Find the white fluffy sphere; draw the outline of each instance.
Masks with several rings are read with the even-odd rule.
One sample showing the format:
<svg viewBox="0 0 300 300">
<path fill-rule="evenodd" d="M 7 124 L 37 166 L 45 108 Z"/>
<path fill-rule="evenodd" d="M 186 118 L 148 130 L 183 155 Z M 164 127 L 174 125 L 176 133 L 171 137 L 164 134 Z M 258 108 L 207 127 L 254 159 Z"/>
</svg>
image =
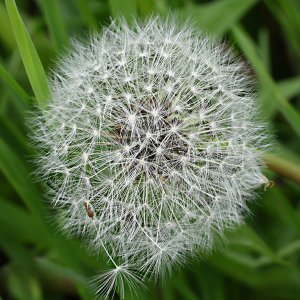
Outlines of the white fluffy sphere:
<svg viewBox="0 0 300 300">
<path fill-rule="evenodd" d="M 245 72 L 245 66 L 232 55 L 231 51 L 188 25 L 178 26 L 174 20 L 163 21 L 156 17 L 144 22 L 137 21 L 131 28 L 124 22 L 113 24 L 91 38 L 87 44 L 75 43 L 70 53 L 58 62 L 52 82 L 52 97 L 50 103 L 35 119 L 34 137 L 41 150 L 39 164 L 43 180 L 49 185 L 53 204 L 59 208 L 63 225 L 69 232 L 82 235 L 91 248 L 97 251 L 103 248 L 114 269 L 100 277 L 104 283 L 98 289 L 108 295 L 117 276 L 129 279 L 159 273 L 198 249 L 209 250 L 213 244 L 214 236 L 222 234 L 225 228 L 242 222 L 244 213 L 247 209 L 247 201 L 253 197 L 253 190 L 266 181 L 261 171 L 261 154 L 266 145 L 266 136 L 263 124 L 257 118 L 257 109 L 249 78 Z"/>
</svg>

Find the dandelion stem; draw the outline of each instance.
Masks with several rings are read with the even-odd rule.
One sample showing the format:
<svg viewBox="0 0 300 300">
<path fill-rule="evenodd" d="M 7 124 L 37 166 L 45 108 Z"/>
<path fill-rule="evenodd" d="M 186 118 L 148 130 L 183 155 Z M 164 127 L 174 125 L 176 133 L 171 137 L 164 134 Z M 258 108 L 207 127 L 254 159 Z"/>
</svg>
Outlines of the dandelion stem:
<svg viewBox="0 0 300 300">
<path fill-rule="evenodd" d="M 278 174 L 291 180 L 299 184 L 300 184 L 300 166 L 284 158 L 276 156 L 277 155 L 271 154 L 266 154 L 265 156 L 264 154 L 264 159 L 267 164 L 269 168 Z"/>
</svg>

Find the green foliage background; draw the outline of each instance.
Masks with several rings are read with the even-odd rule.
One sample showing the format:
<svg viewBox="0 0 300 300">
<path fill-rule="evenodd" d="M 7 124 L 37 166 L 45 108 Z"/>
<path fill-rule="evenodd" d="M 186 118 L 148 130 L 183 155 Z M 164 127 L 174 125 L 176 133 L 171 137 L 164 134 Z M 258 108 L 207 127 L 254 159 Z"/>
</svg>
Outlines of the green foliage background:
<svg viewBox="0 0 300 300">
<path fill-rule="evenodd" d="M 53 225 L 50 216 L 51 209 L 43 197 L 40 189 L 30 175 L 33 167 L 29 160 L 34 150 L 29 145 L 25 123 L 26 117 L 36 104 L 45 105 L 48 93 L 46 74 L 53 65 L 56 57 L 68 46 L 71 37 L 85 37 L 89 31 L 93 31 L 109 22 L 110 17 L 123 16 L 130 21 L 131 17 L 175 12 L 180 19 L 190 18 L 197 26 L 229 41 L 249 63 L 258 82 L 259 100 L 263 108 L 263 117 L 271 123 L 277 142 L 265 159 L 270 168 L 266 176 L 275 182 L 275 187 L 258 191 L 258 200 L 251 205 L 252 214 L 244 225 L 234 231 L 226 233 L 227 243 L 220 246 L 214 253 L 195 262 L 165 280 L 149 286 L 148 291 L 139 291 L 138 296 L 127 293 L 126 299 L 184 299 L 188 300 L 283 299 L 300 299 L 300 110 L 300 0 L 217 0 L 211 1 L 179 0 L 0 0 L 0 250 L 0 299 L 34 300 L 47 299 L 93 299 L 93 293 L 88 289 L 87 278 L 106 265 L 102 256 L 96 257 L 87 253 L 80 241 L 64 237 Z"/>
</svg>

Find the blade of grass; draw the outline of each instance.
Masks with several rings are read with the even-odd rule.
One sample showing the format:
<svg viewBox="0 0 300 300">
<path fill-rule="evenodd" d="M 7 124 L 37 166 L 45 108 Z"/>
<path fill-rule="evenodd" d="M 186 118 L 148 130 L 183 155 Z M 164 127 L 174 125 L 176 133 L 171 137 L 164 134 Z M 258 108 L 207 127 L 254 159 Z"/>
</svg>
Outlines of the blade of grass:
<svg viewBox="0 0 300 300">
<path fill-rule="evenodd" d="M 171 287 L 169 283 L 168 285 L 164 287 L 162 291 L 163 299 L 166 300 L 171 300 L 175 299 L 174 294 L 174 290 L 172 286 Z"/>
<path fill-rule="evenodd" d="M 36 300 L 43 300 L 42 291 L 37 278 L 33 277 L 24 276 L 20 277 L 20 274 L 16 272 L 15 274 L 10 274 L 10 283 L 9 285 L 13 295 L 17 296 L 16 300 L 29 300 L 27 299 Z M 16 288 L 18 288 L 18 292 L 17 293 Z"/>
<path fill-rule="evenodd" d="M 265 1 L 268 7 L 280 24 L 282 29 L 285 33 L 284 36 L 292 47 L 299 58 L 300 58 L 300 20 L 299 16 L 300 10 L 299 6 L 295 5 L 294 1 L 288 0 L 280 0 L 276 1 L 272 0 L 270 1 Z"/>
<path fill-rule="evenodd" d="M 175 287 L 178 292 L 184 299 L 189 300 L 195 300 L 199 299 L 199 298 L 194 291 L 188 284 L 183 276 L 177 276 L 176 279 L 176 285 Z"/>
<path fill-rule="evenodd" d="M 212 265 L 218 269 L 218 270 L 243 283 L 251 287 L 255 287 L 259 286 L 260 282 L 260 272 L 256 271 L 255 269 L 246 267 L 244 264 L 242 264 L 235 259 L 232 258 L 228 256 L 224 253 L 224 255 L 214 255 L 208 258 L 208 263 Z"/>
<path fill-rule="evenodd" d="M 15 149 L 16 153 L 20 155 L 27 155 L 32 154 L 32 152 L 28 145 L 28 141 L 26 139 L 23 132 L 21 132 L 17 126 L 11 122 L 11 120 L 6 117 L 2 115 L 0 115 L 0 137 L 4 139 L 7 144 L 14 149 Z"/>
<path fill-rule="evenodd" d="M 5 175 L 11 183 L 29 209 L 36 218 L 39 219 L 43 216 L 42 199 L 40 193 L 36 187 L 31 181 L 29 177 L 29 173 L 23 162 L 15 153 L 5 142 L 0 136 L 0 168 Z"/>
<path fill-rule="evenodd" d="M 60 8 L 59 7 L 57 0 L 39 0 L 38 2 L 42 8 L 50 33 L 51 38 L 55 46 L 56 50 L 57 51 L 61 50 L 63 47 L 68 46 L 68 38 Z"/>
<path fill-rule="evenodd" d="M 298 77 L 291 78 L 278 82 L 278 85 L 283 95 L 287 98 L 292 98 L 300 94 L 300 76 L 296 76 Z"/>
<path fill-rule="evenodd" d="M 33 43 L 21 18 L 18 11 L 16 4 L 14 0 L 5 0 L 7 10 L 10 20 L 11 24 L 21 57 L 29 80 L 38 103 L 41 105 L 45 105 L 48 97 L 49 97 L 49 88 L 47 79 L 42 65 L 39 57 Z"/>
<path fill-rule="evenodd" d="M 29 300 L 27 299 L 36 300 L 43 300 L 42 291 L 37 278 L 29 275 L 24 274 L 22 270 L 21 274 L 19 268 L 16 269 L 12 268 L 13 269 L 9 269 L 8 286 L 12 296 L 13 294 L 13 299 L 18 300 Z"/>
<path fill-rule="evenodd" d="M 78 257 L 78 251 L 72 248 L 70 243 L 66 242 L 65 238 L 53 235 L 49 225 L 44 222 L 45 212 L 42 201 L 42 198 L 37 188 L 30 179 L 28 170 L 23 162 L 5 142 L 1 137 L 0 139 L 0 168 L 22 199 L 32 214 L 32 216 L 38 223 L 41 228 L 45 228 L 45 232 L 44 236 L 49 244 L 58 249 L 63 262 L 72 268 L 81 272 L 81 268 Z M 86 287 L 78 285 L 78 289 L 83 299 L 91 299 L 90 294 Z"/>
<path fill-rule="evenodd" d="M 12 31 L 10 26 L 10 22 L 5 8 L 4 4 L 0 3 L 0 29 L 1 27 L 0 34 L 0 38 L 3 44 L 7 49 L 12 50 L 15 46 L 15 40 L 14 40 Z"/>
<path fill-rule="evenodd" d="M 235 243 L 236 244 L 246 246 L 247 248 L 252 249 L 269 258 L 275 263 L 284 265 L 286 262 L 278 256 L 276 254 L 258 234 L 250 227 L 246 225 L 245 225 L 240 228 L 239 227 L 238 234 L 234 236 L 236 237 L 235 241 L 231 241 L 231 243 Z"/>
<path fill-rule="evenodd" d="M 97 22 L 88 4 L 89 4 L 89 2 L 85 0 L 76 0 L 76 4 L 79 12 L 83 20 L 91 30 L 95 30 L 97 27 Z"/>
<path fill-rule="evenodd" d="M 31 102 L 31 98 L 32 99 L 25 91 L 15 80 L 5 68 L 0 63 L 0 77 L 6 84 L 8 86 L 18 95 L 21 100 L 26 103 Z"/>
<path fill-rule="evenodd" d="M 278 265 L 275 267 L 264 268 L 258 269 L 254 267 L 249 267 L 240 260 L 236 258 L 242 253 L 237 253 L 233 254 L 227 251 L 226 251 L 221 255 L 217 255 L 211 256 L 208 260 L 209 264 L 211 264 L 219 270 L 225 274 L 252 288 L 258 289 L 265 288 L 270 288 L 274 289 L 277 288 L 280 290 L 284 288 L 293 288 L 299 286 L 300 276 L 298 279 L 299 270 L 292 266 L 291 267 L 281 266 Z"/>
<path fill-rule="evenodd" d="M 38 272 L 41 277 L 46 277 L 48 282 L 50 282 L 55 286 L 64 290 L 66 284 L 70 285 L 70 280 L 74 285 L 81 286 L 88 286 L 88 280 L 80 274 L 80 272 L 75 271 L 62 265 L 52 261 L 47 258 L 43 257 L 36 257 L 35 260 L 37 267 Z M 90 294 L 85 294 L 81 293 L 81 299 L 86 300 L 92 300 L 96 298 Z M 72 286 L 68 288 L 73 288 Z"/>
<path fill-rule="evenodd" d="M 79 284 L 87 285 L 87 280 L 80 274 L 70 269 L 53 262 L 48 259 L 44 257 L 37 257 L 36 256 L 35 261 L 40 272 L 41 272 L 48 275 L 46 276 L 55 277 L 57 281 L 58 280 L 62 280 L 67 279 Z"/>
<path fill-rule="evenodd" d="M 22 162 L 4 142 L 0 138 L 0 168 L 5 175 L 9 180 L 32 213 L 34 219 L 38 222 L 38 226 L 42 227 L 45 225 L 42 220 L 42 217 L 45 216 L 41 197 L 36 187 L 32 183 L 29 178 L 28 172 Z M 76 270 L 80 272 L 81 268 L 80 264 L 73 255 L 75 254 L 74 249 L 63 239 L 46 231 L 44 235 L 47 239 L 47 243 L 58 249 L 63 262 Z M 90 294 L 86 287 L 79 285 L 77 287 L 83 299 L 91 299 Z"/>
<path fill-rule="evenodd" d="M 262 60 L 266 69 L 269 71 L 271 70 L 271 66 L 270 47 L 270 41 L 269 32 L 266 28 L 262 28 L 259 32 L 258 41 L 259 39 L 259 53 Z"/>
<path fill-rule="evenodd" d="M 209 263 L 225 274 L 243 283 L 252 288 L 271 288 L 273 292 L 275 289 L 280 290 L 284 288 L 295 288 L 296 286 L 299 291 L 299 270 L 294 268 L 281 267 L 281 266 L 257 270 L 253 268 L 249 268 L 239 262 L 228 255 L 224 254 L 225 255 L 215 255 L 209 258 Z"/>
<path fill-rule="evenodd" d="M 277 82 L 277 85 L 285 99 L 290 99 L 298 95 L 300 95 L 300 76 L 296 76 L 298 77 L 295 77 L 287 79 Z M 273 117 L 276 112 L 276 107 L 271 107 L 270 110 L 270 117 Z"/>
<path fill-rule="evenodd" d="M 298 253 L 299 255 L 300 251 L 300 240 L 295 240 L 293 241 L 288 243 L 282 247 L 282 248 L 278 250 L 278 255 L 280 255 L 282 257 L 288 257 L 296 253 L 296 254 Z"/>
<path fill-rule="evenodd" d="M 33 273 L 33 269 L 34 269 L 32 256 L 28 248 L 27 250 L 23 244 L 22 244 L 20 240 L 14 239 L 11 238 L 10 234 L 3 234 L 3 232 L 0 241 L 0 246 L 3 251 L 10 257 L 14 264 L 22 268 L 25 272 L 32 273 Z"/>
<path fill-rule="evenodd" d="M 29 102 L 34 102 L 33 97 L 26 92 L 18 82 L 16 78 L 23 78 L 23 70 L 22 61 L 17 47 L 15 47 L 10 56 L 4 60 L 0 58 L 0 65 L 3 67 L 2 72 L 2 78 L 0 74 L 0 80 L 3 85 L 3 89 L 0 90 L 0 114 L 6 116 L 8 111 L 9 113 L 13 108 L 16 124 L 18 120 L 24 120 L 25 112 L 27 111 Z M 20 98 L 26 95 L 28 99 L 25 101 Z M 19 86 L 20 88 L 16 87 Z"/>
<path fill-rule="evenodd" d="M 235 25 L 232 29 L 232 33 L 237 43 L 253 67 L 263 88 L 267 89 L 271 92 L 272 97 L 265 98 L 263 104 L 264 114 L 266 117 L 270 117 L 270 109 L 276 106 L 296 133 L 300 136 L 300 115 L 298 111 L 285 99 L 280 90 L 266 70 L 264 66 L 257 53 L 255 45 L 248 35 L 244 31 L 241 27 Z"/>
<path fill-rule="evenodd" d="M 295 163 L 295 164 L 300 166 L 300 158 L 299 153 L 297 153 L 288 147 L 288 145 L 279 144 L 279 142 L 274 148 L 274 153 L 276 153 L 276 155 L 288 160 L 291 162 Z"/>
<path fill-rule="evenodd" d="M 271 259 L 274 263 L 285 265 L 286 263 L 285 261 L 278 256 L 276 254 L 256 232 L 250 227 L 246 225 L 240 227 L 237 232 L 235 232 L 231 235 L 230 242 L 231 245 L 239 245 L 247 248 L 248 249 L 256 251 L 261 254 Z"/>
<path fill-rule="evenodd" d="M 204 297 L 200 299 L 207 300 L 224 300 L 226 299 L 223 279 L 220 273 L 215 270 L 210 266 L 206 264 L 202 264 L 202 267 L 198 268 L 196 275 L 197 282 L 200 287 L 201 287 L 201 291 L 203 296 Z"/>
<path fill-rule="evenodd" d="M 0 235 L 6 234 L 13 238 L 26 243 L 30 242 L 31 243 L 39 244 L 44 241 L 44 233 L 38 225 L 32 218 L 29 213 L 25 210 L 16 205 L 11 203 L 7 200 L 0 198 L 0 222 L 1 226 L 0 230 L 2 234 Z"/>
<path fill-rule="evenodd" d="M 225 251 L 224 255 L 229 258 L 238 263 L 244 266 L 245 268 L 254 269 L 256 270 L 261 265 L 261 261 L 265 261 L 265 265 L 272 265 L 273 261 L 268 257 L 267 256 L 263 256 L 253 257 L 251 251 L 249 253 L 248 249 L 246 249 L 237 245 L 235 246 L 231 245 L 230 250 Z"/>
<path fill-rule="evenodd" d="M 161 14 L 166 14 L 170 11 L 169 10 L 168 0 L 154 0 L 156 9 L 157 12 Z M 139 0 L 141 1 L 143 0 Z"/>
<path fill-rule="evenodd" d="M 31 213 L 32 217 L 37 223 L 39 227 L 45 231 L 43 235 L 47 243 L 59 251 L 62 261 L 66 264 L 78 271 L 82 270 L 80 263 L 80 253 L 76 249 L 72 247 L 70 243 L 66 241 L 64 237 L 52 234 L 53 228 L 50 228 L 50 224 L 46 224 L 46 220 L 44 220 L 45 214 L 42 197 L 37 188 L 30 179 L 29 173 L 24 163 L 11 147 L 10 148 L 2 137 L 0 138 L 0 169 L 20 196 Z M 77 286 L 82 299 L 90 299 L 90 293 L 87 288 L 81 285 Z M 79 247 L 77 243 L 76 245 L 77 249 Z"/>
<path fill-rule="evenodd" d="M 246 14 L 259 0 L 223 0 L 221 1 L 214 1 L 210 3 L 199 5 L 188 5 L 184 8 L 178 11 L 179 16 L 183 17 L 185 19 L 190 19 L 195 20 L 197 25 L 203 29 L 205 29 L 216 35 L 220 35 L 227 31 L 230 27 Z"/>
<path fill-rule="evenodd" d="M 16 298 L 14 299 L 28 300 L 26 299 L 38 300 L 42 300 L 42 294 L 37 280 L 35 277 L 35 264 L 30 250 L 22 244 L 18 241 L 20 240 L 12 239 L 10 234 L 2 234 L 0 241 L 0 247 L 6 254 L 10 259 L 10 275 L 8 279 L 9 285 L 12 293 Z M 18 277 L 11 278 L 13 274 Z"/>
<path fill-rule="evenodd" d="M 289 231 L 294 231 L 300 238 L 300 219 L 299 212 L 297 212 L 291 204 L 289 200 L 284 193 L 280 188 L 275 187 L 275 188 L 269 190 L 264 198 L 264 206 L 270 210 L 274 211 L 274 218 L 284 221 L 284 223 L 288 225 Z"/>
<path fill-rule="evenodd" d="M 155 0 L 138 0 L 137 5 L 138 3 L 138 8 L 140 12 L 143 16 L 149 15 L 149 14 L 153 13 L 154 10 L 155 12 L 156 6 Z"/>
<path fill-rule="evenodd" d="M 111 12 L 111 13 L 114 18 L 123 17 L 129 22 L 131 21 L 133 17 L 137 15 L 137 0 L 121 0 L 123 1 L 117 0 L 109 0 L 109 4 Z"/>
</svg>

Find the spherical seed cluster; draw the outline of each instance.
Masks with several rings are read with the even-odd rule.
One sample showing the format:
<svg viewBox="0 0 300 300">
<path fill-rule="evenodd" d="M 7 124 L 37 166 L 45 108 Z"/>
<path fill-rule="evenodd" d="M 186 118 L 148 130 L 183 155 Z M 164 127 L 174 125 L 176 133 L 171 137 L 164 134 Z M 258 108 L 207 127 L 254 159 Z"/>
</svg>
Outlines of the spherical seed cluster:
<svg viewBox="0 0 300 300">
<path fill-rule="evenodd" d="M 131 280 L 164 271 L 198 249 L 207 250 L 212 247 L 214 236 L 222 234 L 225 228 L 242 222 L 247 200 L 253 196 L 253 190 L 266 181 L 261 171 L 261 153 L 265 146 L 264 126 L 256 120 L 257 110 L 242 63 L 235 60 L 231 52 L 188 25 L 177 26 L 174 20 L 162 21 L 156 17 L 144 22 L 136 22 L 132 29 L 125 23 L 113 24 L 97 35 L 93 36 L 87 44 L 76 43 L 68 56 L 60 60 L 52 82 L 52 101 L 35 120 L 35 139 L 42 150 L 39 162 L 42 177 L 50 187 L 53 204 L 59 208 L 64 226 L 69 232 L 83 235 L 91 248 L 96 250 L 103 249 L 110 261 L 113 269 L 97 279 L 103 282 L 98 291 L 109 294 L 118 278 Z"/>
</svg>

